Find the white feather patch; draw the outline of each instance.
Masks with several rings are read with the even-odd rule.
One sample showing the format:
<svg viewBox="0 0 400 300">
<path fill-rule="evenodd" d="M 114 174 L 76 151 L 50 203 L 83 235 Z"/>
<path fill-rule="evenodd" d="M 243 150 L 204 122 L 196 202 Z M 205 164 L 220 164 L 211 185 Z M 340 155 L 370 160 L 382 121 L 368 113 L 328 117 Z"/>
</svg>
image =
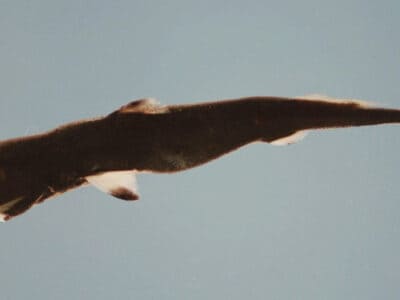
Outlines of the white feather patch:
<svg viewBox="0 0 400 300">
<path fill-rule="evenodd" d="M 135 171 L 116 171 L 112 172 L 108 172 L 86 177 L 86 180 L 100 190 L 113 196 L 125 200 L 137 200 L 138 198 L 136 179 L 135 175 Z"/>
<path fill-rule="evenodd" d="M 301 140 L 307 135 L 307 131 L 298 131 L 293 134 L 274 140 L 271 142 L 269 143 L 276 146 L 282 146 L 292 144 Z"/>
</svg>

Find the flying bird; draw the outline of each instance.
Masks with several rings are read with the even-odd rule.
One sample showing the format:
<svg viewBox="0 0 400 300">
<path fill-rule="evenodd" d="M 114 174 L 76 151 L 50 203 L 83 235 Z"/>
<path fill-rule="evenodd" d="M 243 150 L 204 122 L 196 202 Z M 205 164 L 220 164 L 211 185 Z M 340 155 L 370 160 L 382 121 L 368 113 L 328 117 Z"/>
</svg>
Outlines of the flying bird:
<svg viewBox="0 0 400 300">
<path fill-rule="evenodd" d="M 400 110 L 374 107 L 360 101 L 327 99 L 323 97 L 286 98 L 280 97 L 263 97 L 259 96 L 236 99 L 185 105 L 162 106 L 152 99 L 142 99 L 134 101 L 103 117 L 71 123 L 45 133 L 7 140 L 0 142 L 0 219 L 5 221 L 23 213 L 33 206 L 51 197 L 81 186 L 90 184 L 117 198 L 130 201 L 139 199 L 135 177 L 136 173 L 145 172 L 168 173 L 181 171 L 204 164 L 240 147 L 253 142 L 265 142 L 275 145 L 283 145 L 295 142 L 302 138 L 308 130 L 382 124 L 387 123 L 400 123 Z"/>
</svg>

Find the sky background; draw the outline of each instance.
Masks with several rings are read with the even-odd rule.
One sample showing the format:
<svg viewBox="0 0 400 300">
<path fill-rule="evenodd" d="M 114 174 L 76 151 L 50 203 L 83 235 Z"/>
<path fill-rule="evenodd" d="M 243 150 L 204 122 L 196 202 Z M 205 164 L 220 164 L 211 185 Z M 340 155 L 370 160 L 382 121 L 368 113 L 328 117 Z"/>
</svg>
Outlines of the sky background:
<svg viewBox="0 0 400 300">
<path fill-rule="evenodd" d="M 89 187 L 76 190 L 49 201 L 0 226 L 0 293 L 2 299 L 394 299 L 400 298 L 400 195 L 399 176 L 400 127 L 380 126 L 311 133 L 300 143 L 286 147 L 253 144 L 200 168 L 172 175 L 142 175 L 138 177 L 141 200 L 132 204 L 120 201 Z M 0 0 L 0 140 L 40 132 L 70 121 L 107 114 L 134 99 L 149 96 L 159 99 L 162 104 L 188 103 L 253 95 L 299 96 L 318 93 L 335 97 L 364 99 L 391 107 L 400 107 L 400 1 L 366 1 L 343 0 L 329 1 L 108 1 Z"/>
</svg>

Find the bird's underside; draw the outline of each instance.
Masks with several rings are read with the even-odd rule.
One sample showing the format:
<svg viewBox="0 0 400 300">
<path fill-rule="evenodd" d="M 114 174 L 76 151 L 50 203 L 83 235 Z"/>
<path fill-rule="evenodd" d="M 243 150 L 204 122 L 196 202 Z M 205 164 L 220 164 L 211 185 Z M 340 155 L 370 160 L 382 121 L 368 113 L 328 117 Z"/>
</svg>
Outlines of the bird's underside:
<svg viewBox="0 0 400 300">
<path fill-rule="evenodd" d="M 46 133 L 8 140 L 0 142 L 0 217 L 4 220 L 9 220 L 48 198 L 85 184 L 91 184 L 103 191 L 123 200 L 138 200 L 136 188 L 135 174 L 139 172 L 154 172 L 165 173 L 181 171 L 201 165 L 249 143 L 259 141 L 279 145 L 289 144 L 301 139 L 307 130 L 342 127 L 373 125 L 388 123 L 400 123 L 400 110 L 371 107 L 359 101 L 326 99 L 322 97 L 312 98 L 249 97 L 240 99 L 185 105 L 162 106 L 150 99 L 137 100 L 104 117 L 67 124 Z"/>
</svg>

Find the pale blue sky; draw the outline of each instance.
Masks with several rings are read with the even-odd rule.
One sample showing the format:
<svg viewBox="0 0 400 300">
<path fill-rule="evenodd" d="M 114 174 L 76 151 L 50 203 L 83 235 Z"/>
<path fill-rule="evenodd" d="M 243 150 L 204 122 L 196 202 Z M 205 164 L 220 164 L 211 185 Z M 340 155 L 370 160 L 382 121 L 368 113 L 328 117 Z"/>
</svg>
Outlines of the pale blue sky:
<svg viewBox="0 0 400 300">
<path fill-rule="evenodd" d="M 90 187 L 68 193 L 36 207 L 24 215 L 0 226 L 0 292 L 2 299 L 354 299 L 398 299 L 400 295 L 400 201 L 399 171 L 400 127 L 383 126 L 312 133 L 303 142 L 287 147 L 275 147 L 264 144 L 254 144 L 203 167 L 173 175 L 143 175 L 138 178 L 141 200 L 133 204 L 117 200 Z M 65 122 L 106 114 L 133 99 L 148 96 L 158 98 L 163 104 L 182 103 L 254 95 L 298 96 L 313 93 L 369 100 L 391 107 L 400 107 L 400 5 L 398 1 L 169 1 L 44 1 L 0 0 L 0 139 L 44 131 Z"/>
</svg>

